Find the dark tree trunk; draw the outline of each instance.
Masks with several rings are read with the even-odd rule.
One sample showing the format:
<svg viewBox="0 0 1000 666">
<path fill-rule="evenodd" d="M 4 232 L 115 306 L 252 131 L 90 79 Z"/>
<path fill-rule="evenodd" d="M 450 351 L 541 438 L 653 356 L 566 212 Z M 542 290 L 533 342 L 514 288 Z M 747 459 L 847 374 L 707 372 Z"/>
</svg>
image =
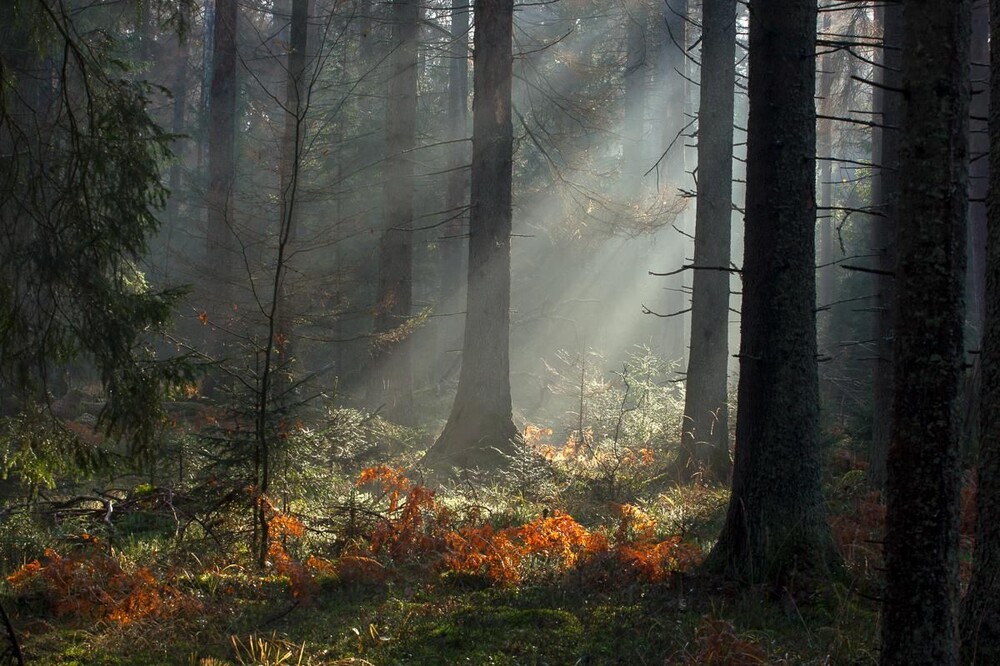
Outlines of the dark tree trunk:
<svg viewBox="0 0 1000 666">
<path fill-rule="evenodd" d="M 885 665 L 954 664 L 958 661 L 957 607 L 958 595 L 958 517 L 960 478 L 956 398 L 963 360 L 963 301 L 967 199 L 967 131 L 969 96 L 969 68 L 970 0 L 943 3 L 906 3 L 904 10 L 902 86 L 907 99 L 900 139 L 900 190 L 896 280 L 897 314 L 895 322 L 893 432 L 887 459 L 887 509 L 885 542 L 886 582 L 883 610 L 881 663 Z"/>
<path fill-rule="evenodd" d="M 467 143 L 468 93 L 468 35 L 470 26 L 468 0 L 452 0 L 451 47 L 449 65 L 448 104 L 448 138 L 459 142 L 451 146 L 445 210 L 449 220 L 444 226 L 439 245 L 440 272 L 438 294 L 438 314 L 442 315 L 438 326 L 437 351 L 438 386 L 453 376 L 460 365 L 460 352 L 462 345 L 462 319 L 459 313 L 462 308 L 465 282 L 463 273 L 465 249 L 463 240 L 467 217 L 466 211 L 468 188 L 467 166 L 469 155 Z"/>
<path fill-rule="evenodd" d="M 821 457 L 818 438 L 818 390 L 815 303 L 815 67 L 816 3 L 794 0 L 754 4 L 750 13 L 750 56 L 747 191 L 742 320 L 736 446 L 731 498 L 725 525 L 708 564 L 742 581 L 780 581 L 793 572 L 824 573 L 835 556 L 820 489 Z"/>
<path fill-rule="evenodd" d="M 832 204 L 832 185 L 833 123 L 828 117 L 818 120 L 817 153 L 820 158 L 819 167 L 819 222 L 820 230 L 819 237 L 818 302 L 820 306 L 830 308 L 827 312 L 826 326 L 821 328 L 820 333 L 825 356 L 827 352 L 830 340 L 827 332 L 831 327 L 835 309 L 830 306 L 834 300 L 834 272 L 836 268 L 833 264 L 833 240 L 834 212 L 830 208 Z M 834 115 L 832 98 L 835 61 L 832 55 L 828 53 L 821 59 L 819 75 L 819 102 L 823 115 Z M 825 12 L 823 18 L 823 31 L 828 34 L 831 26 L 831 12 Z"/>
<path fill-rule="evenodd" d="M 702 68 L 698 139 L 698 171 L 700 175 L 697 199 L 694 266 L 729 267 L 731 251 L 733 122 L 734 108 L 736 21 L 736 0 L 704 0 L 702 23 Z M 681 437 L 682 444 L 678 468 L 685 478 L 700 473 L 705 480 L 726 480 L 729 470 L 727 389 L 730 273 L 720 270 L 696 270 L 693 275 L 690 355 L 686 379 L 685 409 Z"/>
<path fill-rule="evenodd" d="M 384 223 L 379 246 L 378 286 L 372 347 L 372 375 L 369 379 L 369 402 L 375 407 L 385 406 L 385 415 L 397 422 L 409 425 L 413 420 L 413 386 L 410 331 L 408 327 L 412 313 L 412 245 L 414 150 L 415 144 L 420 6 L 416 0 L 394 0 L 392 6 L 392 43 L 386 123 L 386 161 L 383 173 Z"/>
<path fill-rule="evenodd" d="M 210 300 L 216 311 L 208 313 L 212 316 L 222 317 L 231 297 L 233 274 L 232 190 L 234 178 L 234 144 L 236 89 L 236 35 L 238 11 L 236 0 L 216 0 L 215 7 L 212 58 L 212 73 L 209 103 L 208 161 L 209 183 L 207 202 L 207 265 L 208 283 L 205 288 L 212 296 Z"/>
<path fill-rule="evenodd" d="M 985 306 L 982 344 L 980 358 L 981 380 L 979 455 L 978 464 L 976 542 L 969 588 L 963 603 L 961 622 L 961 654 L 963 663 L 987 666 L 1000 663 L 1000 49 L 990 49 L 990 80 L 991 104 L 989 110 L 990 166 L 987 223 Z M 1000 0 L 990 2 L 990 30 L 992 44 L 1000 44 Z"/>
<path fill-rule="evenodd" d="M 173 97 L 172 104 L 171 130 L 178 138 L 174 139 L 171 148 L 174 154 L 174 160 L 169 170 L 168 183 L 170 194 L 167 204 L 167 216 L 168 232 L 179 224 L 180 202 L 180 195 L 185 142 L 180 138 L 186 131 L 186 112 L 188 92 L 187 78 L 188 74 L 189 38 L 185 37 L 176 46 L 174 79 L 171 91 Z M 165 257 L 164 273 L 169 275 L 169 257 Z"/>
<path fill-rule="evenodd" d="M 965 344 L 970 349 L 979 349 L 983 335 L 986 267 L 987 206 L 986 202 L 990 174 L 988 129 L 986 119 L 990 109 L 989 68 L 989 0 L 973 0 L 973 25 L 971 49 L 971 61 L 972 95 L 970 103 L 969 152 L 969 223 L 967 231 L 967 247 L 966 295 L 967 305 Z M 964 405 L 964 420 L 961 444 L 965 452 L 974 446 L 978 438 L 981 374 L 979 363 L 982 357 L 978 355 L 973 358 L 973 370 L 966 375 L 960 395 Z"/>
<path fill-rule="evenodd" d="M 986 118 L 989 112 L 991 93 L 988 82 L 990 69 L 987 64 L 990 58 L 989 39 L 989 2 L 985 0 L 974 0 L 971 53 L 973 89 L 970 105 L 970 120 L 969 144 L 970 150 L 969 193 L 970 203 L 967 254 L 967 318 L 972 330 L 967 342 L 974 348 L 978 346 L 983 324 L 985 280 L 985 256 L 987 229 L 987 207 L 986 200 L 990 175 L 989 146 Z"/>
<path fill-rule="evenodd" d="M 451 467 L 493 469 L 504 466 L 506 459 L 498 452 L 509 452 L 519 435 L 513 423 L 509 371 L 510 261 L 512 158 L 511 86 L 512 66 L 513 0 L 476 0 L 474 6 L 475 17 L 473 142 L 467 308 L 464 350 L 457 394 L 445 429 L 425 457 L 424 464 L 433 469 L 446 470 Z"/>
<path fill-rule="evenodd" d="M 902 121 L 903 96 L 897 91 L 901 89 L 903 12 L 902 4 L 888 3 L 877 10 L 883 29 L 882 67 L 878 69 L 880 86 L 875 90 L 876 118 L 882 125 L 873 135 L 873 162 L 878 166 L 872 186 L 872 201 L 876 213 L 872 225 L 872 247 L 877 256 L 876 268 L 881 272 L 875 278 L 876 296 L 875 334 L 877 355 L 874 382 L 873 438 L 869 471 L 869 482 L 873 488 L 885 488 L 886 460 L 892 428 L 893 374 L 893 324 L 895 305 L 895 281 L 893 275 L 896 265 L 896 232 L 898 216 L 899 178 L 899 131 Z"/>
</svg>

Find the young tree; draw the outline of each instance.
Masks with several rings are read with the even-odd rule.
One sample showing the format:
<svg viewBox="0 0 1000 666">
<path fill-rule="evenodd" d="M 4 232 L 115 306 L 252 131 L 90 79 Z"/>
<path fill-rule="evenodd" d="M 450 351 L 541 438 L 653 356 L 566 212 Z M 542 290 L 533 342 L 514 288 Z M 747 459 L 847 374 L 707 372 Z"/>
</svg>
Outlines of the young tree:
<svg viewBox="0 0 1000 666">
<path fill-rule="evenodd" d="M 703 472 L 706 479 L 725 480 L 729 470 L 727 386 L 730 275 L 728 271 L 731 241 L 733 126 L 735 77 L 736 0 L 704 0 L 702 21 L 701 92 L 698 129 L 698 182 L 690 347 L 678 469 L 685 476 Z"/>
<path fill-rule="evenodd" d="M 513 0 L 475 0 L 473 142 L 467 308 L 463 357 L 456 398 L 444 430 L 423 461 L 430 468 L 494 469 L 504 465 L 500 452 L 509 451 L 520 435 L 513 424 L 509 370 L 511 192 L 513 148 L 511 105 Z"/>
<path fill-rule="evenodd" d="M 383 174 L 384 224 L 379 245 L 379 271 L 372 357 L 372 370 L 369 380 L 369 401 L 375 408 L 385 404 L 387 416 L 401 423 L 412 424 L 413 414 L 411 343 L 407 340 L 412 306 L 413 246 L 412 242 L 414 151 L 416 143 L 416 122 L 420 4 L 415 0 L 394 0 L 392 6 L 392 40 L 386 121 L 386 162 Z"/>
<path fill-rule="evenodd" d="M 983 332 L 980 360 L 981 379 L 976 507 L 977 513 L 976 539 L 971 578 L 961 613 L 961 659 L 963 663 L 983 665 L 1000 663 L 1000 538 L 1000 49 L 994 48 L 990 50 L 989 167 L 990 177 L 987 212 L 986 275 Z M 990 4 L 990 37 L 993 44 L 1000 44 L 1000 1 L 994 0 Z"/>
<path fill-rule="evenodd" d="M 894 337 L 894 372 L 893 433 L 887 460 L 887 505 L 885 547 L 886 583 L 883 608 L 881 664 L 954 664 L 958 662 L 957 609 L 958 591 L 958 517 L 960 477 L 956 399 L 963 361 L 963 301 L 967 199 L 967 137 L 969 77 L 970 0 L 947 3 L 907 3 L 904 10 L 902 81 L 906 102 L 900 138 L 900 189 L 896 279 L 897 309 Z"/>
<path fill-rule="evenodd" d="M 742 320 L 736 446 L 731 498 L 724 527 L 708 563 L 743 581 L 779 580 L 795 570 L 825 572 L 835 556 L 820 489 L 821 458 L 818 437 L 818 387 L 815 304 L 815 70 L 816 2 L 777 0 L 753 6 L 750 16 L 750 45 L 748 149 Z"/>
</svg>

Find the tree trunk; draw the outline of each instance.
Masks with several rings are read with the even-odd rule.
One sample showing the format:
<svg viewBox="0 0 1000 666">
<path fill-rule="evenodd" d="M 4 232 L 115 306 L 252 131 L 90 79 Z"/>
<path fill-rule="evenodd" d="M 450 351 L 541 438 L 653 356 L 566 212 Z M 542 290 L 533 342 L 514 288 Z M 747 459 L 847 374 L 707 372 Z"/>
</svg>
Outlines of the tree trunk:
<svg viewBox="0 0 1000 666">
<path fill-rule="evenodd" d="M 815 44 L 817 9 L 816 2 L 777 0 L 753 6 L 750 16 L 750 65 L 746 220 L 740 367 L 735 461 L 730 504 L 720 539 L 708 558 L 710 566 L 742 581 L 781 581 L 795 572 L 826 573 L 835 556 L 820 489 L 821 455 L 818 438 L 818 389 L 815 305 Z"/>
<path fill-rule="evenodd" d="M 828 308 L 826 324 L 820 331 L 821 345 L 826 356 L 830 341 L 827 331 L 833 327 L 834 308 L 830 306 L 834 300 L 834 272 L 836 268 L 833 264 L 833 230 L 835 214 L 832 208 L 832 187 L 833 121 L 828 118 L 818 120 L 817 154 L 820 158 L 819 167 L 819 180 L 820 232 L 819 237 L 818 304 Z M 834 115 L 832 99 L 835 61 L 829 52 L 821 60 L 819 76 L 820 80 L 819 103 L 824 116 Z M 831 12 L 825 12 L 823 18 L 823 33 L 829 33 L 831 25 Z"/>
<path fill-rule="evenodd" d="M 383 173 L 384 223 L 379 246 L 378 286 L 372 347 L 372 372 L 369 381 L 369 401 L 373 407 L 385 406 L 385 414 L 394 421 L 408 425 L 413 422 L 413 386 L 410 332 L 408 327 L 412 313 L 412 260 L 413 183 L 417 96 L 417 66 L 420 5 L 416 0 L 394 0 L 392 6 L 392 43 L 386 123 L 386 161 Z"/>
<path fill-rule="evenodd" d="M 279 262 L 276 270 L 275 311 L 277 331 L 275 345 L 286 366 L 294 359 L 294 336 L 293 327 L 295 290 L 287 277 L 295 272 L 290 264 L 293 260 L 298 233 L 299 202 L 297 197 L 305 127 L 306 97 L 307 92 L 305 83 L 309 29 L 308 24 L 311 0 L 292 0 L 287 61 L 287 73 L 285 107 L 285 122 L 280 170 L 280 209 L 278 247 Z"/>
<path fill-rule="evenodd" d="M 468 56 L 469 10 L 467 0 L 452 0 L 451 47 L 449 66 L 448 101 L 448 136 L 450 140 L 460 142 L 451 146 L 445 212 L 450 219 L 444 226 L 442 236 L 439 240 L 439 259 L 440 271 L 438 293 L 438 314 L 442 315 L 438 324 L 436 369 L 441 373 L 437 381 L 439 387 L 451 377 L 460 366 L 459 352 L 462 346 L 461 310 L 464 296 L 463 257 L 465 228 L 467 215 L 463 208 L 467 205 L 468 183 L 466 168 L 468 161 L 467 137 L 468 97 Z"/>
<path fill-rule="evenodd" d="M 209 174 L 209 186 L 207 200 L 207 284 L 203 287 L 212 295 L 210 316 L 223 317 L 232 296 L 233 264 L 233 204 L 235 111 L 236 97 L 236 33 L 238 12 L 236 0 L 216 0 L 214 19 L 211 84 L 209 102 L 208 164 Z"/>
<path fill-rule="evenodd" d="M 885 544 L 886 582 L 883 610 L 881 663 L 885 665 L 954 664 L 958 661 L 957 608 L 958 595 L 958 517 L 960 478 L 956 399 L 963 360 L 963 301 L 967 199 L 967 129 L 969 97 L 969 66 L 970 0 L 943 3 L 909 3 L 905 4 L 902 81 L 907 101 L 900 138 L 900 187 L 894 364 L 893 434 L 887 460 L 887 506 Z"/>
<path fill-rule="evenodd" d="M 623 198 L 627 203 L 634 202 L 640 194 L 643 175 L 646 169 L 644 156 L 645 114 L 647 83 L 646 41 L 647 19 L 644 2 L 625 2 L 625 9 L 627 28 L 625 83 L 625 108 L 624 112 L 622 176 L 624 180 L 622 187 Z"/>
<path fill-rule="evenodd" d="M 985 274 L 985 255 L 987 228 L 987 210 L 986 199 L 990 175 L 989 146 L 986 118 L 989 112 L 991 93 L 988 81 L 990 69 L 987 64 L 990 58 L 989 37 L 989 3 L 985 0 L 974 1 L 972 42 L 971 49 L 973 92 L 970 102 L 970 120 L 969 144 L 970 150 L 969 193 L 970 203 L 967 254 L 967 319 L 972 329 L 967 341 L 973 348 L 977 348 L 982 331 L 984 308 Z"/>
<path fill-rule="evenodd" d="M 874 380 L 873 438 L 869 471 L 869 482 L 872 487 L 881 489 L 885 486 L 887 454 L 892 431 L 893 371 L 893 325 L 895 306 L 895 280 L 892 274 L 896 267 L 896 232 L 898 216 L 899 178 L 899 129 L 902 123 L 903 96 L 897 91 L 901 89 L 903 12 L 902 4 L 889 3 L 878 9 L 883 31 L 882 65 L 879 69 L 879 86 L 875 91 L 877 121 L 882 124 L 873 137 L 873 162 L 878 166 L 872 186 L 872 201 L 877 213 L 872 226 L 872 248 L 877 254 L 876 268 L 881 272 L 875 277 L 876 295 L 875 335 L 877 356 Z"/>
<path fill-rule="evenodd" d="M 493 470 L 504 466 L 507 461 L 500 452 L 510 452 L 519 435 L 512 420 L 509 368 L 510 262 L 512 155 L 511 88 L 512 66 L 513 0 L 475 0 L 475 14 L 473 143 L 467 308 L 464 350 L 457 394 L 445 428 L 424 459 L 425 466 L 443 471 L 453 467 L 464 469 L 479 468 Z"/>
<path fill-rule="evenodd" d="M 702 23 L 702 68 L 698 139 L 698 171 L 700 175 L 697 200 L 694 265 L 704 267 L 729 267 L 731 250 L 734 92 L 735 80 L 736 0 L 704 0 Z M 693 275 L 690 354 L 686 380 L 685 405 L 678 470 L 686 477 L 701 473 L 704 480 L 726 480 L 729 470 L 727 389 L 730 274 L 723 270 L 696 270 Z"/>
<path fill-rule="evenodd" d="M 977 515 L 976 540 L 970 585 L 963 603 L 961 621 L 961 657 L 964 664 L 988 665 L 1000 663 L 1000 49 L 991 49 L 989 85 L 992 100 L 989 110 L 989 188 L 987 217 L 986 270 L 983 333 L 980 360 L 981 377 L 979 447 L 976 505 Z M 990 2 L 990 27 L 992 44 L 1000 44 L 1000 0 Z"/>
<path fill-rule="evenodd" d="M 679 196 L 678 188 L 691 188 L 685 157 L 686 145 L 690 140 L 691 128 L 683 129 L 690 121 L 687 112 L 688 91 L 685 78 L 688 67 L 687 42 L 688 0 L 666 0 L 664 22 L 667 32 L 660 74 L 666 106 L 661 111 L 666 117 L 663 140 L 664 150 L 673 143 L 665 157 L 665 173 L 669 196 Z M 682 362 L 686 356 L 685 315 L 679 315 L 663 321 L 662 354 L 668 360 Z M 665 279 L 662 285 L 667 295 L 663 310 L 671 314 L 685 309 L 684 280 L 682 273 Z M 668 265 L 678 268 L 685 263 L 687 241 L 682 233 L 670 236 Z M 675 223 L 685 234 L 689 234 L 689 211 L 684 210 Z"/>
</svg>

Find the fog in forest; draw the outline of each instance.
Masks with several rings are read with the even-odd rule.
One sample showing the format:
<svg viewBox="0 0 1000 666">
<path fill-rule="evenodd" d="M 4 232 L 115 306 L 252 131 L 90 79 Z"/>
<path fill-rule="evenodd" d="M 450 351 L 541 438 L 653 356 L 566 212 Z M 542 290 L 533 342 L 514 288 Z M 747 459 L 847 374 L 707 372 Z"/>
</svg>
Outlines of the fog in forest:
<svg viewBox="0 0 1000 666">
<path fill-rule="evenodd" d="M 1000 218 L 1000 112 L 997 69 L 1000 0 L 945 3 L 661 0 L 0 0 L 0 662 L 49 664 L 92 653 L 117 663 L 182 664 L 351 663 L 935 663 L 1000 663 Z"/>
<path fill-rule="evenodd" d="M 513 233 L 511 255 L 511 384 L 517 421 L 559 424 L 575 403 L 570 378 L 611 381 L 632 355 L 653 354 L 663 361 L 663 382 L 678 380 L 684 371 L 690 278 L 649 276 L 678 270 L 692 254 L 696 86 L 683 79 L 697 70 L 695 59 L 682 55 L 657 6 L 589 7 L 584 15 L 564 3 L 518 7 L 515 13 Z M 291 321 L 289 379 L 305 382 L 298 395 L 320 391 L 344 404 L 364 405 L 370 371 L 371 322 L 379 267 L 377 243 L 386 220 L 383 178 L 386 156 L 400 153 L 385 137 L 386 91 L 392 40 L 387 4 L 321 3 L 310 10 L 303 102 L 298 123 L 302 141 L 294 198 L 296 229 L 282 255 L 288 266 L 280 291 Z M 149 62 L 142 75 L 166 73 L 166 85 L 184 83 L 184 97 L 163 98 L 154 111 L 166 120 L 183 104 L 174 168 L 180 171 L 149 260 L 149 276 L 160 285 L 192 284 L 192 294 L 178 305 L 177 336 L 187 344 L 214 357 L 213 342 L 224 345 L 224 365 L 236 373 L 251 371 L 266 331 L 277 258 L 283 200 L 280 159 L 286 137 L 285 119 L 289 8 L 279 5 L 240 12 L 237 45 L 236 134 L 229 257 L 232 273 L 224 286 L 206 265 L 205 134 L 207 64 L 198 65 L 208 47 L 204 29 L 212 14 L 195 14 L 185 46 L 170 35 L 136 36 L 151 40 L 162 62 Z M 472 115 L 471 37 L 462 64 L 468 66 L 463 128 L 449 127 L 450 71 L 457 56 L 451 36 L 452 7 L 430 4 L 420 10 L 415 146 L 404 155 L 412 165 L 412 320 L 385 347 L 389 364 L 398 347 L 409 346 L 414 360 L 414 391 L 422 423 L 443 420 L 458 377 L 463 326 L 468 194 L 456 208 L 448 199 L 449 180 L 459 177 L 467 189 Z M 225 291 L 231 304 L 213 299 Z"/>
</svg>

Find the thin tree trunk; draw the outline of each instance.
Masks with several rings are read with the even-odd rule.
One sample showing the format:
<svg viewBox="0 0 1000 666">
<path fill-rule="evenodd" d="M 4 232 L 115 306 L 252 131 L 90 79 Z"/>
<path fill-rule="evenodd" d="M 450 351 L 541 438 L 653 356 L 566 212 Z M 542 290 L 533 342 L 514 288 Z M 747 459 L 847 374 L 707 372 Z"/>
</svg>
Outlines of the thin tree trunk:
<svg viewBox="0 0 1000 666">
<path fill-rule="evenodd" d="M 888 3 L 878 9 L 883 29 L 882 65 L 879 69 L 880 87 L 875 90 L 875 98 L 881 112 L 876 118 L 882 124 L 873 140 L 877 153 L 873 153 L 873 162 L 878 166 L 873 183 L 872 200 L 878 214 L 872 222 L 872 248 L 877 254 L 876 301 L 875 332 L 877 358 L 874 379 L 873 439 L 869 471 L 869 482 L 873 488 L 884 488 L 886 475 L 886 461 L 892 429 L 893 375 L 893 324 L 895 305 L 895 280 L 893 276 L 896 266 L 896 231 L 898 216 L 899 172 L 899 131 L 902 121 L 903 96 L 897 91 L 901 89 L 903 11 L 902 4 Z"/>
<path fill-rule="evenodd" d="M 817 299 L 820 306 L 829 306 L 834 300 L 834 272 L 837 268 L 832 265 L 833 257 L 833 231 L 834 213 L 830 208 L 832 204 L 832 184 L 833 122 L 828 118 L 818 120 L 817 153 L 821 159 L 819 165 L 820 214 L 819 263 L 819 286 Z M 826 54 L 821 61 L 819 76 L 820 80 L 819 102 L 823 115 L 833 115 L 832 97 L 835 61 L 831 54 Z M 820 331 L 821 347 L 826 348 L 829 343 L 829 336 L 827 332 L 831 327 L 835 309 L 831 308 L 827 313 L 827 325 Z M 823 18 L 823 31 L 828 33 L 831 26 L 831 12 L 825 12 Z"/>
<path fill-rule="evenodd" d="M 991 96 L 989 112 L 989 187 L 987 221 L 986 272 L 983 331 L 980 359 L 981 379 L 979 444 L 976 505 L 977 513 L 976 539 L 970 584 L 963 603 L 961 621 L 961 655 L 963 663 L 985 666 L 1000 663 L 1000 49 L 991 49 L 989 85 Z M 993 0 L 989 5 L 991 43 L 1000 44 L 1000 0 Z"/>
<path fill-rule="evenodd" d="M 295 307 L 293 286 L 287 278 L 293 272 L 290 263 L 294 255 L 298 234 L 299 202 L 295 200 L 304 141 L 306 101 L 306 73 L 310 8 L 311 0 L 292 0 L 289 47 L 287 57 L 287 76 L 285 102 L 285 121 L 280 172 L 280 202 L 279 235 L 286 246 L 281 250 L 285 258 L 279 269 L 281 273 L 277 292 L 278 300 L 276 304 L 277 330 L 276 348 L 287 366 L 293 359 L 295 353 L 293 323 Z"/>
<path fill-rule="evenodd" d="M 507 461 L 501 453 L 510 452 L 519 435 L 512 421 L 509 354 L 511 197 L 513 145 L 511 103 L 513 0 L 475 0 L 473 151 L 472 169 L 467 310 L 463 359 L 457 394 L 445 429 L 425 457 L 424 464 L 433 469 L 446 470 L 451 467 L 493 469 L 505 466 Z"/>
<path fill-rule="evenodd" d="M 735 461 L 730 504 L 722 533 L 708 560 L 710 566 L 740 580 L 780 582 L 796 571 L 826 573 L 835 557 L 820 488 L 821 455 L 818 437 L 819 411 L 815 306 L 815 66 L 816 2 L 777 0 L 753 6 L 750 16 L 750 63 L 746 223 L 740 365 Z"/>
<path fill-rule="evenodd" d="M 439 260 L 440 270 L 438 296 L 440 320 L 437 339 L 437 367 L 440 373 L 438 387 L 451 376 L 460 365 L 459 351 L 462 346 L 462 327 L 459 312 L 462 308 L 465 278 L 463 274 L 465 249 L 463 239 L 468 214 L 462 208 L 467 205 L 468 183 L 466 168 L 469 156 L 468 146 L 463 140 L 467 138 L 468 102 L 468 35 L 470 26 L 468 0 L 452 0 L 451 44 L 449 66 L 448 103 L 447 109 L 449 140 L 462 142 L 453 145 L 450 150 L 450 171 L 448 175 L 445 214 L 451 218 L 444 226 L 442 236 L 439 240 Z"/>
<path fill-rule="evenodd" d="M 392 40 L 386 128 L 387 157 L 383 174 L 384 225 L 379 246 L 378 290 L 375 315 L 369 402 L 376 407 L 385 405 L 387 417 L 409 426 L 413 420 L 413 385 L 410 332 L 407 327 L 412 314 L 412 260 L 413 183 L 417 96 L 417 65 L 420 6 L 416 0 L 394 0 L 392 6 Z"/>
<path fill-rule="evenodd" d="M 622 176 L 624 180 L 622 191 L 626 201 L 633 201 L 638 197 L 641 190 L 642 178 L 646 169 L 644 157 L 645 113 L 647 86 L 646 38 L 647 26 L 647 18 L 644 2 L 625 2 L 625 8 L 627 27 L 627 55 L 625 75 L 625 110 L 624 114 Z"/>
<path fill-rule="evenodd" d="M 900 139 L 900 187 L 894 364 L 893 434 L 887 460 L 887 503 L 885 547 L 886 582 L 882 621 L 882 665 L 946 665 L 958 663 L 958 517 L 960 478 L 956 400 L 963 361 L 963 303 L 967 201 L 970 0 L 945 3 L 909 3 L 905 4 L 902 81 L 907 101 Z"/>
<path fill-rule="evenodd" d="M 664 149 L 673 144 L 665 158 L 665 174 L 670 196 L 678 196 L 677 188 L 689 188 L 691 182 L 688 177 L 686 159 L 686 144 L 690 142 L 691 128 L 684 129 L 690 121 L 687 113 L 688 93 L 685 77 L 688 70 L 687 40 L 688 0 L 667 0 L 664 4 L 664 22 L 667 32 L 660 75 L 664 85 L 666 108 L 661 110 L 666 117 L 663 140 Z M 662 353 L 667 360 L 682 362 L 687 354 L 685 332 L 687 315 L 679 315 L 663 321 Z M 684 280 L 682 273 L 664 280 L 662 286 L 667 294 L 664 311 L 670 313 L 685 309 Z M 682 233 L 670 236 L 668 265 L 678 267 L 685 263 L 687 240 Z M 684 233 L 689 234 L 689 211 L 683 211 L 675 223 Z"/>
<path fill-rule="evenodd" d="M 234 176 L 234 148 L 236 85 L 236 30 L 238 13 L 236 0 L 217 0 L 215 4 L 212 61 L 212 73 L 209 104 L 208 160 L 209 180 L 207 207 L 207 244 L 206 253 L 208 280 L 207 290 L 213 293 L 212 306 L 218 309 L 209 316 L 221 317 L 231 297 L 233 273 L 232 191 Z"/>
<path fill-rule="evenodd" d="M 736 0 L 704 0 L 702 23 L 702 69 L 698 132 L 698 171 L 700 175 L 697 199 L 694 266 L 729 266 L 731 249 L 734 91 L 735 84 Z M 695 270 L 693 277 L 690 354 L 686 379 L 685 404 L 678 469 L 685 478 L 700 473 L 704 480 L 725 480 L 729 473 L 728 418 L 727 389 L 730 276 L 728 272 L 716 270 Z"/>
</svg>

